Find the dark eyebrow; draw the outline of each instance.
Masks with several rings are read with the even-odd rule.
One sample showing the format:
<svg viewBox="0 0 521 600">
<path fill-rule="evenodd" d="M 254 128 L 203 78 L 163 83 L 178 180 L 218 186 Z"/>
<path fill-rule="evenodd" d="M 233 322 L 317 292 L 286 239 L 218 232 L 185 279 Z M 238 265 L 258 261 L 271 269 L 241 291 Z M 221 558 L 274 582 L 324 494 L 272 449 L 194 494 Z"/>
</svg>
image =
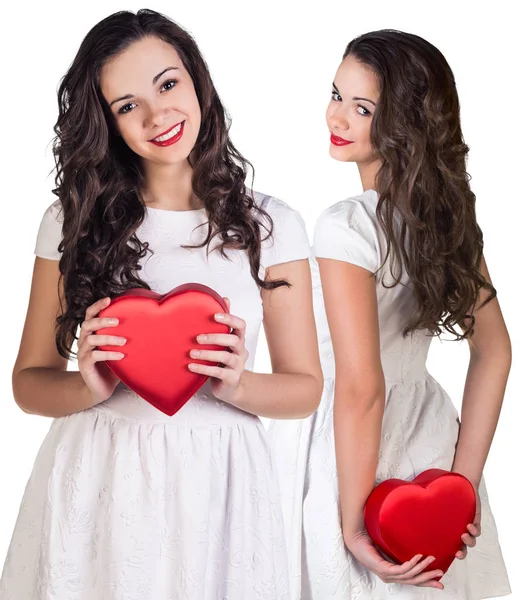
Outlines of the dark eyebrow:
<svg viewBox="0 0 521 600">
<path fill-rule="evenodd" d="M 169 66 L 155 76 L 152 81 L 153 85 L 155 85 L 159 79 L 160 79 L 163 74 L 170 70 L 178 70 L 178 67 L 173 66 Z M 123 96 L 112 101 L 109 105 L 109 107 L 112 107 L 112 105 L 123 100 L 127 100 L 132 98 L 135 96 L 132 94 L 128 94 L 124 96 Z"/>
<path fill-rule="evenodd" d="M 368 102 L 372 104 L 376 107 L 376 103 L 373 101 L 367 98 L 359 97 L 353 97 L 352 100 L 355 101 L 364 101 Z M 340 95 L 339 91 L 337 87 L 334 82 L 333 82 L 332 86 L 336 93 Z"/>
<path fill-rule="evenodd" d="M 172 66 L 170 66 L 166 68 L 161 72 L 154 77 L 152 83 L 154 84 L 158 83 L 157 82 L 164 73 L 170 70 L 178 70 L 178 67 Z"/>
<path fill-rule="evenodd" d="M 364 101 L 368 102 L 372 104 L 376 107 L 376 103 L 373 101 L 367 98 L 359 97 L 353 97 L 352 100 L 355 101 Z"/>
</svg>

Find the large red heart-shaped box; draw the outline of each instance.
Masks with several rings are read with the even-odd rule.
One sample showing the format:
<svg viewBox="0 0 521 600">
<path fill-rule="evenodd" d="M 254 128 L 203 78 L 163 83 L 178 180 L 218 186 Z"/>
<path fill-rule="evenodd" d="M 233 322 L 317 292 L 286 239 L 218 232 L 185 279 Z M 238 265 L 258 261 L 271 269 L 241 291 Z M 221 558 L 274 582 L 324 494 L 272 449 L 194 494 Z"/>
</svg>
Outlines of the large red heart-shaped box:
<svg viewBox="0 0 521 600">
<path fill-rule="evenodd" d="M 225 347 L 212 344 L 199 344 L 196 339 L 197 335 L 205 333 L 230 333 L 230 326 L 214 321 L 215 312 L 229 312 L 223 298 L 208 286 L 196 283 L 188 283 L 179 286 L 164 295 L 140 288 L 133 288 L 114 298 L 108 306 L 100 312 L 100 317 L 113 317 L 119 320 L 118 326 L 99 329 L 96 333 L 100 335 L 115 335 L 127 338 L 125 346 L 99 346 L 100 350 L 122 352 L 126 355 L 120 360 L 107 360 L 106 364 L 120 380 L 140 396 L 165 414 L 172 416 L 188 401 L 207 380 L 208 376 L 190 371 L 187 366 L 190 361 L 212 366 L 216 363 L 204 360 L 194 360 L 188 355 L 191 349 L 225 350 Z"/>
<path fill-rule="evenodd" d="M 418 554 L 434 556 L 436 560 L 427 567 L 428 571 L 439 569 L 446 572 L 462 545 L 461 534 L 468 532 L 467 525 L 474 522 L 476 507 L 476 498 L 473 486 L 467 478 L 460 474 L 440 469 L 428 469 L 411 481 L 390 478 L 376 486 L 366 501 L 364 516 L 367 532 L 377 547 L 390 558 L 400 564 Z"/>
</svg>

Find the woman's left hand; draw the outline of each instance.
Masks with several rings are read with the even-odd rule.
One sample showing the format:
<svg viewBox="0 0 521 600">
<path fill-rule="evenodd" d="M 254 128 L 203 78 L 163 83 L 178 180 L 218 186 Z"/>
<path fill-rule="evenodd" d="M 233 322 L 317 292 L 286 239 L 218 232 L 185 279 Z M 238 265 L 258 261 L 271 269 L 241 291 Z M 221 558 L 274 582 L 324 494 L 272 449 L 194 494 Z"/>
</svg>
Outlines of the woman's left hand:
<svg viewBox="0 0 521 600">
<path fill-rule="evenodd" d="M 188 367 L 193 372 L 210 376 L 211 386 L 213 395 L 223 401 L 233 404 L 237 401 L 241 393 L 241 384 L 246 362 L 249 354 L 245 347 L 245 334 L 246 322 L 242 319 L 229 313 L 218 313 L 214 316 L 216 321 L 229 325 L 232 329 L 231 334 L 202 334 L 197 336 L 197 341 L 201 344 L 214 344 L 225 347 L 220 351 L 196 349 L 190 350 L 190 357 L 198 359 L 212 361 L 219 364 L 214 366 L 197 363 L 189 363 Z M 224 297 L 228 310 L 230 310 L 230 300 Z"/>
<path fill-rule="evenodd" d="M 463 544 L 463 548 L 456 553 L 456 558 L 462 560 L 467 557 L 468 547 L 474 547 L 476 544 L 476 538 L 481 535 L 481 505 L 478 487 L 475 486 L 476 502 L 476 512 L 474 520 L 472 524 L 468 524 L 467 527 L 468 533 L 464 533 L 461 537 Z"/>
</svg>

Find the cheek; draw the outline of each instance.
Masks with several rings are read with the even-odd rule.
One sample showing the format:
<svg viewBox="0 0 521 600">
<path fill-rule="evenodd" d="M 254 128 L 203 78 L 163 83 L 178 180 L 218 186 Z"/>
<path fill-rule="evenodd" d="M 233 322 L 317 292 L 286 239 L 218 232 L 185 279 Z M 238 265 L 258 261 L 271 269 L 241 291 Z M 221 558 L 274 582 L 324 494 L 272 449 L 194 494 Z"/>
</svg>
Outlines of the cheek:
<svg viewBox="0 0 521 600">
<path fill-rule="evenodd" d="M 200 129 L 201 121 L 201 110 L 199 105 L 196 101 L 196 103 L 193 107 L 192 112 L 192 119 L 194 126 L 194 128 L 198 130 Z"/>
<path fill-rule="evenodd" d="M 358 121 L 358 129 L 360 138 L 365 144 L 370 145 L 371 143 L 371 138 L 370 134 L 371 128 L 371 119 L 364 117 L 360 117 Z"/>
<path fill-rule="evenodd" d="M 183 87 L 178 89 L 178 95 L 176 96 L 176 100 L 174 104 L 178 110 L 186 114 L 192 126 L 200 124 L 201 120 L 201 110 L 195 89 L 192 83 L 186 83 Z"/>
<path fill-rule="evenodd" d="M 326 121 L 329 125 L 330 120 L 334 114 L 335 110 L 334 102 L 335 101 L 331 100 L 328 105 L 325 113 Z"/>
<path fill-rule="evenodd" d="M 201 109 L 197 98 L 194 92 L 194 96 L 191 98 L 190 107 L 190 114 L 192 123 L 195 129 L 199 130 L 201 122 Z"/>
</svg>

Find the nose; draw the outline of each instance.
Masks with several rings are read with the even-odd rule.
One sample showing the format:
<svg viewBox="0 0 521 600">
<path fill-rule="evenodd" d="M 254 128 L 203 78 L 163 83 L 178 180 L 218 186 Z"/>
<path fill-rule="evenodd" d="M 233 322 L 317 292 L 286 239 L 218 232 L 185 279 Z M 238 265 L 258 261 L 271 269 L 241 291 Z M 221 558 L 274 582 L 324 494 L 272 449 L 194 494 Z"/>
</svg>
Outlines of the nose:
<svg viewBox="0 0 521 600">
<path fill-rule="evenodd" d="M 158 103 L 154 104 L 148 104 L 146 113 L 145 118 L 144 126 L 148 128 L 160 127 L 164 124 L 166 117 L 166 109 Z"/>
<path fill-rule="evenodd" d="M 341 106 L 334 109 L 329 111 L 328 118 L 328 123 L 331 129 L 336 130 L 346 131 L 349 129 L 349 125 L 346 113 Z"/>
</svg>

